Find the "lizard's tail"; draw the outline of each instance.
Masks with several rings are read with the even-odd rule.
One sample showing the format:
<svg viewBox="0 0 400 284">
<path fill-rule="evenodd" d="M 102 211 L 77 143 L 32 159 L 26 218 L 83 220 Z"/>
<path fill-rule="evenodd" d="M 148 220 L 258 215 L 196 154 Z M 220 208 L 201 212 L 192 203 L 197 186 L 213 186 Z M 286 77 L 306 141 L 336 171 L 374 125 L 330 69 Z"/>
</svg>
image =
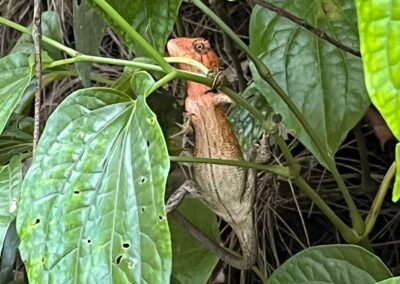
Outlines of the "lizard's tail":
<svg viewBox="0 0 400 284">
<path fill-rule="evenodd" d="M 255 263 L 257 259 L 258 248 L 256 234 L 252 217 L 247 218 L 238 228 L 234 228 L 237 226 L 232 226 L 232 228 L 238 238 L 242 253 L 241 264 L 237 268 L 245 270 L 250 269 Z"/>
<path fill-rule="evenodd" d="M 216 254 L 229 265 L 238 269 L 245 270 L 250 269 L 255 263 L 257 255 L 257 245 L 256 236 L 252 220 L 252 218 L 245 222 L 246 228 L 244 228 L 243 224 L 238 228 L 233 228 L 239 240 L 243 256 L 242 257 L 235 253 L 219 245 L 207 236 L 176 210 L 169 212 L 169 214 L 179 223 L 195 238 L 210 250 Z"/>
</svg>

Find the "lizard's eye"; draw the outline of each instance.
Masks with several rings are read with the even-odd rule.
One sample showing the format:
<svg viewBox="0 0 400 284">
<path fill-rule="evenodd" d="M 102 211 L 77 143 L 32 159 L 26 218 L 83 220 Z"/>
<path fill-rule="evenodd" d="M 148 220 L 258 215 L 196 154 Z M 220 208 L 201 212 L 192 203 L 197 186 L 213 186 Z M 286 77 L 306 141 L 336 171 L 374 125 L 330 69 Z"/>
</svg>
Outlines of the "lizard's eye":
<svg viewBox="0 0 400 284">
<path fill-rule="evenodd" d="M 207 53 L 209 49 L 203 44 L 205 43 L 198 43 L 194 42 L 193 47 L 197 53 L 203 54 Z"/>
</svg>

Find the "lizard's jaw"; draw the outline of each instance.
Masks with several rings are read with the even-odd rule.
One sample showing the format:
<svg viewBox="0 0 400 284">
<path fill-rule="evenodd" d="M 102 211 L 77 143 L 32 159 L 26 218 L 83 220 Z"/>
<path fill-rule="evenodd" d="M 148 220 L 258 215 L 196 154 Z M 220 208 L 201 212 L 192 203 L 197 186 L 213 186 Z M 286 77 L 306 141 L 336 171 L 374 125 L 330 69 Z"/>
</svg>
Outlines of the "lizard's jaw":
<svg viewBox="0 0 400 284">
<path fill-rule="evenodd" d="M 187 91 L 188 97 L 190 97 L 194 99 L 198 99 L 206 94 L 210 89 L 211 88 L 207 86 L 196 82 L 190 81 L 188 81 L 188 86 Z"/>
</svg>

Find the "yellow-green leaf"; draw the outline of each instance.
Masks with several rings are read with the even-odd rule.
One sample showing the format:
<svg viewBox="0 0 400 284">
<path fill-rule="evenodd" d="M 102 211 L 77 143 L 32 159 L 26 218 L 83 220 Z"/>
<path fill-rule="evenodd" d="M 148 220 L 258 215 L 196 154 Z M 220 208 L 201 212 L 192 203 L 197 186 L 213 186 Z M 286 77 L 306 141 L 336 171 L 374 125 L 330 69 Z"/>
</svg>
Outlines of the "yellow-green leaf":
<svg viewBox="0 0 400 284">
<path fill-rule="evenodd" d="M 367 89 L 372 102 L 379 111 L 397 139 L 400 140 L 400 37 L 400 0 L 356 0 L 357 12 L 362 55 Z M 397 166 L 396 180 L 392 198 L 395 202 L 399 200 L 400 196 L 400 170 Z M 399 145 L 396 146 L 396 160 L 398 166 L 400 162 L 400 154 Z"/>
</svg>

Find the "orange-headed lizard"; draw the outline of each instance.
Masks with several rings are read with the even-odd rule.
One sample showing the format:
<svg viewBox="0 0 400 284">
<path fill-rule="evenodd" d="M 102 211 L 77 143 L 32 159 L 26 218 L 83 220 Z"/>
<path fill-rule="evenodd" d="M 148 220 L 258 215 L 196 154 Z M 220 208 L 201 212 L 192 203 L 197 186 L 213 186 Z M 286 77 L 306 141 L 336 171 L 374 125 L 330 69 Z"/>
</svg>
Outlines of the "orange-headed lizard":
<svg viewBox="0 0 400 284">
<path fill-rule="evenodd" d="M 237 236 L 240 243 L 243 257 L 239 258 L 232 255 L 228 257 L 222 257 L 227 263 L 240 269 L 248 269 L 255 263 L 257 250 L 252 210 L 254 191 L 254 182 L 247 182 L 247 173 L 243 168 L 231 166 L 210 164 L 193 164 L 193 176 L 198 187 L 196 195 L 215 213 L 229 224 Z M 187 89 L 187 96 L 185 102 L 185 109 L 188 114 L 195 133 L 194 150 L 194 157 L 233 160 L 242 160 L 243 156 L 237 139 L 227 118 L 221 106 L 221 102 L 226 102 L 227 95 L 215 91 L 206 85 L 189 81 Z M 212 50 L 208 41 L 202 38 L 178 38 L 169 40 L 167 47 L 170 56 L 191 58 L 197 60 L 211 70 L 219 68 L 220 64 L 216 53 Z M 180 68 L 192 72 L 197 72 L 196 68 L 187 64 L 180 64 Z"/>
</svg>

